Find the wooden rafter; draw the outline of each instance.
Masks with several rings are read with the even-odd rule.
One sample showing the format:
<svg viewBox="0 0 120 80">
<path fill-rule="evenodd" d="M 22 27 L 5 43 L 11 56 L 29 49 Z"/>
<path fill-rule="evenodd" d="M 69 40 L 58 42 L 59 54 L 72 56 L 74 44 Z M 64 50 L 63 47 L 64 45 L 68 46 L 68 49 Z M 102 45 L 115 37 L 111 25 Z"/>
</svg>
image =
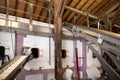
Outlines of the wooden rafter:
<svg viewBox="0 0 120 80">
<path fill-rule="evenodd" d="M 105 12 L 105 15 L 107 15 L 114 10 L 119 6 L 119 2 L 118 2 L 115 4 Z"/>
<path fill-rule="evenodd" d="M 86 0 L 80 8 L 79 10 L 83 10 L 81 9 L 87 4 L 89 0 Z M 76 22 L 80 16 L 81 18 L 81 15 L 77 15 L 79 16 L 76 16 Z M 73 18 L 72 23 L 74 23 L 74 19 Z"/>
<path fill-rule="evenodd" d="M 69 13 L 69 17 L 65 20 L 68 22 L 69 22 L 75 13 L 71 13 L 70 15 Z M 75 8 L 78 8 L 79 10 L 79 8 L 81 5 L 80 6 L 81 0 L 78 0 L 80 1 L 76 4 Z"/>
<path fill-rule="evenodd" d="M 103 0 L 99 5 L 99 6 L 95 11 L 94 9 L 92 13 L 95 14 L 96 13 L 97 15 L 97 12 L 103 8 L 109 1 L 110 0 Z"/>
<path fill-rule="evenodd" d="M 116 1 L 110 0 L 108 2 L 107 1 L 103 7 L 101 7 L 101 8 L 97 13 L 97 15 L 102 15 L 107 11 L 104 9 L 111 7 L 111 4 L 115 4 L 113 3 Z"/>
<path fill-rule="evenodd" d="M 83 11 L 88 11 L 89 13 L 89 9 L 92 7 L 96 0 L 92 0 L 94 1 L 90 1 L 92 2 L 88 4 L 91 4 Z M 79 24 L 83 24 L 83 23 L 86 19 L 86 17 L 84 16 L 79 20 L 77 20 L 81 23 Z"/>
<path fill-rule="evenodd" d="M 35 5 L 33 9 L 33 14 L 35 14 L 35 11 L 37 7 Z M 36 0 L 35 4 L 38 5 L 38 1 L 40 0 Z M 34 20 L 34 15 L 33 18 Z"/>
<path fill-rule="evenodd" d="M 116 12 L 114 17 L 112 21 L 112 25 L 114 25 L 118 19 L 120 15 L 120 2 L 119 0 L 119 5 Z"/>
<path fill-rule="evenodd" d="M 19 9 L 18 8 L 19 2 L 18 0 L 14 0 L 16 1 L 15 4 L 15 10 Z M 17 11 L 14 11 L 14 16 L 17 16 Z"/>
<path fill-rule="evenodd" d="M 91 0 L 93 1 L 90 1 L 86 4 L 82 10 L 83 10 L 84 13 L 86 11 L 94 4 L 95 0 Z M 81 17 L 82 18 L 78 17 L 77 22 L 78 23 L 80 23 L 83 18 L 85 18 L 85 16 Z M 89 4 L 91 5 L 86 5 Z M 79 20 L 79 18 L 80 18 L 80 19 Z"/>
<path fill-rule="evenodd" d="M 70 11 L 68 9 L 63 16 L 63 22 L 69 15 Z M 69 6 L 74 7 L 75 7 L 76 3 L 77 5 L 78 0 L 73 0 L 70 4 Z"/>
<path fill-rule="evenodd" d="M 44 9 L 43 9 L 41 13 L 42 14 L 40 15 L 45 17 L 38 19 L 43 22 L 45 20 L 48 13 L 48 11 Z"/>
<path fill-rule="evenodd" d="M 26 2 L 25 5 L 24 12 L 28 11 L 27 10 L 28 4 Z M 26 16 L 25 12 L 23 15 L 23 18 L 27 17 Z M 28 2 L 30 0 L 25 0 Z"/>
</svg>

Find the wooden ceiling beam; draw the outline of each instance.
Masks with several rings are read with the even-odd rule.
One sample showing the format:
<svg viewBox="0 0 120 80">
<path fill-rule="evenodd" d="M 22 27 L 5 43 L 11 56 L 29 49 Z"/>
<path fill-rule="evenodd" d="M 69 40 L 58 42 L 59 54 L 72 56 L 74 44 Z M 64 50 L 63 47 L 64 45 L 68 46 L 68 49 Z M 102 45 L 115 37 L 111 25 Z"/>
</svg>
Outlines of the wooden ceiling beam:
<svg viewBox="0 0 120 80">
<path fill-rule="evenodd" d="M 41 14 L 41 16 L 45 16 L 42 18 L 41 17 L 39 21 L 44 22 L 47 17 L 46 16 L 48 15 L 48 11 L 44 9 Z"/>
<path fill-rule="evenodd" d="M 15 10 L 19 9 L 18 8 L 19 2 L 18 0 L 14 0 L 16 1 L 15 4 Z M 17 16 L 17 11 L 14 11 L 14 16 Z"/>
<path fill-rule="evenodd" d="M 63 21 L 68 17 L 71 12 L 72 11 L 66 10 L 65 14 L 63 16 Z M 79 0 L 73 0 L 70 4 L 69 6 L 74 7 L 75 7 L 75 6 Z"/>
<path fill-rule="evenodd" d="M 97 0 L 92 0 L 94 1 L 90 1 L 92 2 L 88 4 L 91 4 L 83 11 L 87 11 L 89 14 L 89 9 L 91 8 L 96 1 Z M 80 24 L 84 24 L 83 23 L 86 19 L 86 17 L 84 16 L 78 20 L 80 23 Z"/>
<path fill-rule="evenodd" d="M 25 12 L 28 12 L 27 11 L 28 3 L 26 3 L 25 4 L 24 12 Z M 23 16 L 24 19 L 26 16 L 26 14 L 24 13 Z M 30 1 L 28 0 L 26 0 L 26 2 Z"/>
<path fill-rule="evenodd" d="M 86 1 L 82 4 L 80 5 L 82 5 L 79 10 L 83 10 L 81 9 L 87 4 L 89 0 L 85 0 L 87 1 L 83 0 Z M 77 14 L 75 22 L 74 20 L 74 15 L 73 18 L 70 22 L 75 23 L 78 19 L 79 16 L 80 16 L 82 15 L 78 15 Z"/>
<path fill-rule="evenodd" d="M 71 12 L 73 13 L 70 13 L 69 17 L 65 20 L 68 22 L 72 19 L 70 18 L 73 18 L 73 15 L 76 13 Z M 81 6 L 81 0 L 78 0 L 80 1 L 76 4 L 75 8 L 79 9 Z"/>
<path fill-rule="evenodd" d="M 37 7 L 34 5 L 33 12 L 34 15 L 35 13 L 35 11 Z M 40 0 L 36 0 L 35 4 L 38 5 L 38 1 Z M 33 16 L 33 20 L 34 18 L 36 16 Z"/>
<path fill-rule="evenodd" d="M 119 5 L 115 14 L 112 21 L 112 24 L 113 26 L 118 19 L 120 15 L 120 2 L 119 0 Z"/>
<path fill-rule="evenodd" d="M 43 8 L 40 8 L 39 13 L 39 15 L 40 17 L 43 11 Z M 45 4 L 46 3 L 41 3 L 41 6 L 44 6 Z M 38 17 L 37 20 L 38 21 L 42 18 Z"/>
<path fill-rule="evenodd" d="M 108 0 L 106 0 L 102 6 L 95 12 L 97 16 L 98 14 L 98 16 L 103 14 L 99 14 L 102 12 L 104 12 L 104 9 L 109 6 L 111 2 L 114 2 L 111 0 L 106 1 Z"/>
<path fill-rule="evenodd" d="M 87 1 L 83 0 L 81 1 L 80 1 L 78 5 L 77 4 L 76 9 L 78 9 L 78 10 L 82 7 L 82 3 L 83 4 Z M 77 14 L 73 12 L 72 12 L 68 18 L 68 22 L 69 20 L 70 22 L 74 19 L 72 18 Z"/>
<path fill-rule="evenodd" d="M 118 2 L 115 4 L 105 12 L 105 15 L 107 15 L 114 10 L 119 6 L 119 3 Z"/>
</svg>

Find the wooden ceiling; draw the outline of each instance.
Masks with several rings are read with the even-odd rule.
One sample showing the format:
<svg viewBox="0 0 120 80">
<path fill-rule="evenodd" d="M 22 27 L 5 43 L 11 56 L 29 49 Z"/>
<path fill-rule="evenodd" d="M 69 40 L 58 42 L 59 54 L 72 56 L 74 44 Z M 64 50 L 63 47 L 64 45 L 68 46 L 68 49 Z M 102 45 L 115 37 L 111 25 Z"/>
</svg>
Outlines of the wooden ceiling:
<svg viewBox="0 0 120 80">
<path fill-rule="evenodd" d="M 120 32 L 119 25 L 120 27 L 120 8 L 119 3 L 120 5 L 120 0 L 67 0 L 66 6 L 68 6 L 78 10 L 92 14 L 96 16 L 100 17 L 101 21 L 101 24 L 102 22 L 104 26 L 105 25 L 110 26 L 108 25 L 107 25 L 106 21 L 109 19 L 112 23 L 117 25 L 117 28 L 116 26 L 112 27 L 118 31 L 116 32 Z M 32 9 L 32 19 L 35 20 L 43 22 L 52 22 L 53 24 L 53 9 L 51 8 L 49 8 L 53 6 L 52 0 L 9 0 L 9 15 L 18 16 L 16 17 L 30 18 L 30 4 L 31 2 L 33 6 Z M 64 23 L 65 22 L 74 23 L 80 25 L 87 25 L 87 17 L 80 14 L 78 14 L 68 9 L 66 9 L 65 8 L 64 13 L 62 18 Z M 5 7 L 7 7 L 7 0 L 0 0 L 0 13 L 2 13 L 6 14 L 6 11 Z M 97 20 L 90 18 L 89 17 L 90 22 L 90 26 L 92 26 L 96 27 L 97 23 Z M 51 11 L 51 12 L 49 11 L 50 9 Z"/>
</svg>

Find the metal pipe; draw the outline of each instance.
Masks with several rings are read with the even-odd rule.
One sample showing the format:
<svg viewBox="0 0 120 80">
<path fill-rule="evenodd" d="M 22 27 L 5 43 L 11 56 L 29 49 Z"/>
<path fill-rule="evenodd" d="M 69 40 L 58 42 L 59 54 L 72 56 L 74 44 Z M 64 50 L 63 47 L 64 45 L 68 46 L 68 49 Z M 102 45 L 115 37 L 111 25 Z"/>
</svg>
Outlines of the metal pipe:
<svg viewBox="0 0 120 80">
<path fill-rule="evenodd" d="M 8 27 L 8 23 L 9 13 L 9 0 L 7 0 L 6 5 L 6 27 Z"/>
<path fill-rule="evenodd" d="M 87 13 L 84 12 L 71 7 L 67 6 L 65 6 L 65 8 L 75 12 L 79 14 L 87 16 Z M 98 17 L 90 14 L 89 13 L 89 17 L 96 19 L 98 19 Z"/>
<path fill-rule="evenodd" d="M 29 10 L 30 14 L 29 17 L 30 15 L 29 26 L 30 31 L 34 30 L 33 29 L 32 21 L 33 17 L 32 13 L 33 15 L 33 4 L 29 4 Z"/>
</svg>

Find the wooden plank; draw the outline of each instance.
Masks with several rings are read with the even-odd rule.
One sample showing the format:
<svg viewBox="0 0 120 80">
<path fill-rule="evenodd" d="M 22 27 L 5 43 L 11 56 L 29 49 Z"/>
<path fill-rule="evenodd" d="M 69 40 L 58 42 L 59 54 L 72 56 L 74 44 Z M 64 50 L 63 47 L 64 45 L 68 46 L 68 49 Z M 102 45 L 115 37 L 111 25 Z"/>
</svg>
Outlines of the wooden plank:
<svg viewBox="0 0 120 80">
<path fill-rule="evenodd" d="M 96 1 L 92 4 L 90 5 L 94 5 L 90 7 L 87 11 L 90 13 L 91 13 L 92 9 L 93 11 L 95 7 L 96 9 L 96 6 L 102 1 L 100 0 L 94 0 Z M 87 17 L 86 17 L 82 19 L 80 24 L 83 25 L 85 22 L 86 24 Z M 78 24 L 79 24 L 79 23 L 78 22 Z"/>
<path fill-rule="evenodd" d="M 89 0 L 86 0 L 85 3 L 83 3 L 79 10 L 80 10 L 87 4 Z M 76 22 L 78 20 L 79 16 L 78 14 L 76 17 Z M 72 23 L 75 23 L 73 18 Z M 80 14 L 80 16 L 81 16 L 81 15 Z"/>
<path fill-rule="evenodd" d="M 68 17 L 71 11 L 67 10 L 63 16 L 63 21 Z M 77 3 L 79 0 L 73 0 L 69 6 L 74 7 Z"/>
<path fill-rule="evenodd" d="M 43 8 L 42 7 L 37 9 L 40 9 L 35 11 L 39 11 L 38 15 L 41 16 L 42 12 L 43 12 Z M 38 5 L 44 6 L 46 4 L 42 2 Z M 38 22 L 40 19 L 40 17 L 37 17 Z"/>
<path fill-rule="evenodd" d="M 17 10 L 22 11 L 24 11 L 25 5 L 25 3 L 20 1 L 19 0 L 19 4 Z M 17 12 L 17 16 L 19 17 L 23 17 L 24 14 L 19 12 Z"/>
<path fill-rule="evenodd" d="M 69 16 L 66 21 L 68 22 L 74 17 L 75 13 L 73 11 Z M 74 8 L 79 9 L 80 9 L 80 8 L 82 5 L 86 0 L 81 0 L 83 1 L 80 1 L 78 5 Z"/>
<path fill-rule="evenodd" d="M 98 11 L 98 8 L 99 10 L 101 6 L 107 1 L 109 0 L 104 0 L 106 1 L 102 0 L 101 0 L 99 4 L 98 2 L 98 6 L 97 4 L 96 8 L 95 8 L 90 12 L 93 14 Z"/>
<path fill-rule="evenodd" d="M 16 0 L 15 5 L 15 10 L 19 9 L 18 8 L 19 2 L 20 1 Z M 17 16 L 17 11 L 14 11 L 14 16 Z"/>
<path fill-rule="evenodd" d="M 115 4 L 105 12 L 105 15 L 109 14 L 111 12 L 119 6 L 119 3 L 118 2 Z"/>
<path fill-rule="evenodd" d="M 105 11 L 106 13 L 106 8 L 112 7 L 111 6 L 112 3 L 113 5 L 116 1 L 117 0 L 113 1 L 115 0 L 111 0 L 107 2 L 106 3 L 105 5 L 101 7 L 101 10 L 100 8 L 98 12 L 97 10 L 97 15 L 104 15 Z"/>
<path fill-rule="evenodd" d="M 35 11 L 37 7 L 34 5 L 33 12 L 34 15 L 35 13 Z M 38 1 L 40 0 L 36 0 L 35 4 L 38 5 Z M 33 16 L 33 20 L 35 17 L 36 16 Z"/>
<path fill-rule="evenodd" d="M 48 11 L 44 9 L 42 12 L 41 16 L 45 16 L 39 19 L 41 20 L 39 21 L 43 22 L 45 20 L 48 13 Z"/>
<path fill-rule="evenodd" d="M 119 5 L 114 16 L 112 20 L 112 25 L 116 24 L 115 23 L 118 19 L 120 15 L 119 11 L 120 13 L 120 2 L 119 0 Z"/>
<path fill-rule="evenodd" d="M 92 2 L 93 4 L 95 0 L 91 0 L 84 6 L 85 7 L 81 10 L 85 12 L 85 10 L 86 12 L 88 8 L 92 6 Z M 79 23 L 80 23 L 83 18 L 86 18 L 84 17 L 82 18 L 81 18 L 76 22 Z"/>
<path fill-rule="evenodd" d="M 27 12 L 28 3 L 25 3 L 24 12 L 25 12 Z M 23 16 L 24 19 L 26 16 L 26 14 L 24 13 Z M 27 2 L 29 1 L 27 0 L 26 0 Z"/>
</svg>

